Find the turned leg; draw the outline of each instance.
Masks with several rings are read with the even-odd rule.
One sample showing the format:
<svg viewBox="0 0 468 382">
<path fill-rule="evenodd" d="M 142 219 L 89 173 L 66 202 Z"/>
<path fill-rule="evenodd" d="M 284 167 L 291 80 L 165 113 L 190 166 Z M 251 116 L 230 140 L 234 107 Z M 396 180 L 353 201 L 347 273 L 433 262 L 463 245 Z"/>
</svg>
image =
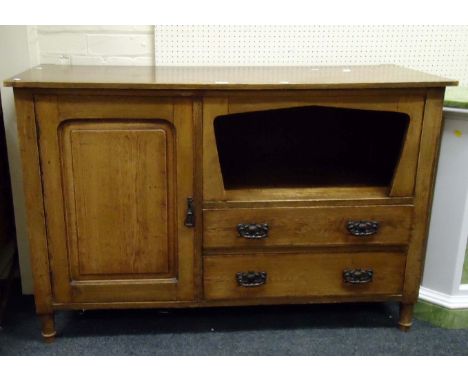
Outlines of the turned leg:
<svg viewBox="0 0 468 382">
<path fill-rule="evenodd" d="M 56 335 L 54 318 L 54 314 L 52 313 L 50 314 L 44 314 L 40 315 L 40 316 L 42 323 L 42 336 L 45 342 L 50 343 L 54 341 Z"/>
<path fill-rule="evenodd" d="M 410 330 L 412 324 L 413 314 L 414 304 L 402 303 L 401 302 L 400 306 L 399 329 L 406 332 Z"/>
</svg>

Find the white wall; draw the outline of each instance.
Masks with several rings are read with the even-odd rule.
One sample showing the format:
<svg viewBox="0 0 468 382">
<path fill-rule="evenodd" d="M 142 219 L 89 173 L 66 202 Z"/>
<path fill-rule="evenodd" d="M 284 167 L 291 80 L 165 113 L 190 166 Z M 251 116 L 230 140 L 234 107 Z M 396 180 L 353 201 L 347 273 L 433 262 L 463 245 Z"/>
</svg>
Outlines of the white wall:
<svg viewBox="0 0 468 382">
<path fill-rule="evenodd" d="M 37 61 L 43 63 L 82 65 L 315 65 L 348 65 L 394 63 L 460 80 L 462 85 L 468 86 L 468 25 L 161 25 L 149 26 L 30 26 L 31 51 L 36 51 Z"/>
<path fill-rule="evenodd" d="M 421 299 L 449 308 L 468 308 L 468 285 L 461 285 L 461 281 L 468 233 L 468 173 L 465 168 L 468 161 L 468 110 L 445 108 L 445 121 L 441 145 L 437 176 L 435 186 L 431 219 L 424 272 L 420 294 Z"/>
<path fill-rule="evenodd" d="M 16 129 L 16 120 L 12 88 L 1 87 L 1 93 L 7 144 L 15 214 L 15 222 L 17 230 L 17 240 L 19 255 L 23 293 L 32 293 L 33 288 L 32 283 L 32 276 L 29 258 L 29 247 L 27 238 L 25 204 L 23 190 L 21 166 L 21 162 Z M 38 64 L 35 57 L 31 57 L 29 38 L 29 29 L 25 26 L 0 26 L 0 76 L 0 81 L 27 69 L 31 66 Z"/>
<path fill-rule="evenodd" d="M 154 65 L 154 26 L 33 26 L 31 32 L 32 42 L 37 52 L 38 58 L 41 64 L 101 65 Z"/>
<path fill-rule="evenodd" d="M 155 25 L 155 47 L 156 65 L 355 65 L 393 63 L 460 80 L 463 85 L 468 86 L 468 25 Z"/>
</svg>

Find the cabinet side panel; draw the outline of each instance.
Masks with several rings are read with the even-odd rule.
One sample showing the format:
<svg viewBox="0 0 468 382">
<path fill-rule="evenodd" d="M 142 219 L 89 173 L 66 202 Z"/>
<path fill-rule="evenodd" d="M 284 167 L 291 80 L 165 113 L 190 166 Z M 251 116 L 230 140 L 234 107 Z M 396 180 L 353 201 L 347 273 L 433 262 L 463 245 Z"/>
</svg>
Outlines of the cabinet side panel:
<svg viewBox="0 0 468 382">
<path fill-rule="evenodd" d="M 15 102 L 17 117 L 17 124 L 22 162 L 24 189 L 26 202 L 31 263 L 33 272 L 35 301 L 38 314 L 46 314 L 52 312 L 52 296 L 48 252 L 42 184 L 40 163 L 34 109 L 34 103 L 32 94 L 27 90 L 19 89 L 15 89 Z"/>
<path fill-rule="evenodd" d="M 403 302 L 408 303 L 413 303 L 417 300 L 422 275 L 423 263 L 425 254 L 434 183 L 436 171 L 441 132 L 444 89 L 429 89 L 427 95 L 425 106 L 416 180 L 415 193 L 415 208 L 414 223 L 411 241 L 409 246 L 405 274 L 405 283 L 403 293 Z"/>
</svg>

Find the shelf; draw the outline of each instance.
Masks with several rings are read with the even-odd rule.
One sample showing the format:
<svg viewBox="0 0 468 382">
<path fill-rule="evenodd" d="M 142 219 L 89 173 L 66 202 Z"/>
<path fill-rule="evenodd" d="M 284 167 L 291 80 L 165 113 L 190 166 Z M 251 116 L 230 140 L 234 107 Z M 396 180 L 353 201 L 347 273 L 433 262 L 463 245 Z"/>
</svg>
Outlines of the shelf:
<svg viewBox="0 0 468 382">
<path fill-rule="evenodd" d="M 224 186 L 226 190 L 278 189 L 337 188 L 389 187 L 399 160 L 405 135 L 409 124 L 409 116 L 402 113 L 315 106 L 309 106 L 217 116 L 214 121 L 215 136 Z"/>
</svg>

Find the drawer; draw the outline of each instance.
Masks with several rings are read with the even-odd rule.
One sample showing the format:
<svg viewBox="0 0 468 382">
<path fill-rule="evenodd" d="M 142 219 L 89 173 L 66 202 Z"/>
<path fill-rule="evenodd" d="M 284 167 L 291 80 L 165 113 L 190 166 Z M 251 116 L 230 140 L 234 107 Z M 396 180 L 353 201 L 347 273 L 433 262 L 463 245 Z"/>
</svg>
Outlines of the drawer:
<svg viewBox="0 0 468 382">
<path fill-rule="evenodd" d="M 398 295 L 402 293 L 406 258 L 405 254 L 401 252 L 375 252 L 373 253 L 347 253 L 277 254 L 223 255 L 212 255 L 204 257 L 204 287 L 205 299 L 211 300 L 236 298 L 241 299 L 272 297 L 300 297 L 382 295 Z"/>
<path fill-rule="evenodd" d="M 325 207 L 229 208 L 223 209 L 204 210 L 204 245 L 205 249 L 216 248 L 252 248 L 282 246 L 306 246 L 364 244 L 403 245 L 409 243 L 412 221 L 413 207 L 405 205 L 385 205 L 387 206 Z"/>
</svg>

